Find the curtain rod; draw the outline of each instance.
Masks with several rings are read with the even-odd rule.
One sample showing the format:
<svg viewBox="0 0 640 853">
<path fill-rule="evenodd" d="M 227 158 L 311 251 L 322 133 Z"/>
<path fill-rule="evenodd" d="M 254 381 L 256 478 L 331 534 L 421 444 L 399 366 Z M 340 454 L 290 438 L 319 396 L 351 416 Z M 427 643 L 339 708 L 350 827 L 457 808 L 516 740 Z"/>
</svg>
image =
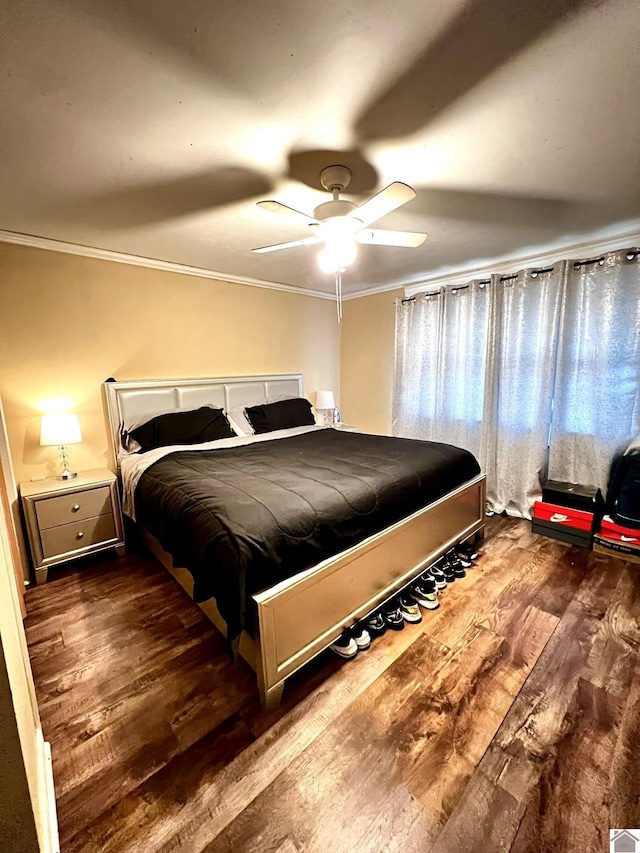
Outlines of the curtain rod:
<svg viewBox="0 0 640 853">
<path fill-rule="evenodd" d="M 604 265 L 606 257 L 602 256 L 592 258 L 573 262 L 571 266 L 576 270 L 583 266 L 594 264 Z M 640 249 L 634 247 L 626 251 L 626 260 L 631 261 L 640 255 Z"/>
<path fill-rule="evenodd" d="M 598 256 L 598 257 L 582 260 L 572 262 L 572 266 L 576 270 L 583 266 L 599 263 L 601 265 L 605 264 L 605 256 Z M 542 274 L 552 272 L 556 266 L 543 267 L 530 270 L 532 278 Z M 634 248 L 626 250 L 626 261 L 632 261 L 640 256 L 640 248 Z M 518 278 L 518 273 L 499 277 L 500 282 L 510 281 Z M 446 288 L 438 289 L 440 290 L 417 294 L 426 297 L 438 295 Z M 450 288 L 453 293 L 459 290 L 469 289 L 470 284 L 454 286 Z M 400 299 L 401 304 L 415 301 L 416 296 Z M 491 283 L 491 279 L 483 279 L 476 282 L 483 286 Z"/>
<path fill-rule="evenodd" d="M 580 261 L 574 261 L 572 265 L 574 270 L 578 270 L 583 266 L 594 264 L 598 264 L 603 265 L 605 261 L 604 256 L 599 256 L 597 257 Z"/>
<path fill-rule="evenodd" d="M 554 269 L 554 265 L 549 267 L 536 269 L 532 269 L 531 271 L 531 275 L 532 277 L 536 277 L 540 274 L 552 272 Z"/>
<path fill-rule="evenodd" d="M 438 289 L 440 290 L 416 294 L 422 297 L 428 298 L 432 296 L 440 295 L 441 291 L 442 290 Z M 416 295 L 411 297 L 405 297 L 400 300 L 401 304 L 405 304 L 409 302 L 413 302 L 416 301 Z"/>
</svg>

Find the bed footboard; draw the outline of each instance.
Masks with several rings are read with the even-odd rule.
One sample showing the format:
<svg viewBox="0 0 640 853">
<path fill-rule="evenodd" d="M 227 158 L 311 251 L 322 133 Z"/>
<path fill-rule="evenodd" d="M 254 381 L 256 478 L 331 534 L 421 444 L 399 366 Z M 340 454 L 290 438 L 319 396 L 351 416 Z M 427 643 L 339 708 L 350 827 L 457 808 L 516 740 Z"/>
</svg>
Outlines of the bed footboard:
<svg viewBox="0 0 640 853">
<path fill-rule="evenodd" d="M 258 610 L 259 634 L 255 639 L 243 632 L 240 641 L 240 654 L 256 672 L 262 706 L 267 711 L 275 710 L 281 700 L 285 679 L 333 642 L 343 630 L 381 605 L 414 579 L 423 567 L 433 562 L 459 541 L 484 531 L 485 477 L 480 475 L 435 502 L 348 550 L 254 596 Z M 148 532 L 142 531 L 143 539 L 153 553 L 188 593 L 193 598 L 193 578 L 188 570 L 174 566 L 170 556 Z M 226 625 L 212 599 L 198 606 L 225 636 Z"/>
<path fill-rule="evenodd" d="M 260 652 L 258 676 L 263 704 L 269 709 L 279 702 L 284 680 L 337 638 L 344 629 L 377 608 L 412 580 L 427 565 L 434 561 L 459 541 L 484 530 L 485 478 L 480 475 L 442 498 L 345 552 L 254 596 L 258 607 Z"/>
</svg>

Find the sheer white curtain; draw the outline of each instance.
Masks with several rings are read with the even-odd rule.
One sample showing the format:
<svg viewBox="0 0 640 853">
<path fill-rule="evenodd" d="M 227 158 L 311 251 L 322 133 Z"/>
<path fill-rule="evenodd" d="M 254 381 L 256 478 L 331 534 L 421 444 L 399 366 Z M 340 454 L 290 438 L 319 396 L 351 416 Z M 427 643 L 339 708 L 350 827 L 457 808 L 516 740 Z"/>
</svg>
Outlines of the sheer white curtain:
<svg viewBox="0 0 640 853">
<path fill-rule="evenodd" d="M 396 356 L 394 378 L 393 432 L 397 435 L 450 443 L 467 449 L 480 458 L 483 445 L 482 436 L 485 370 L 489 308 L 489 289 L 486 282 L 472 282 L 467 286 L 438 291 L 434 294 L 420 295 L 411 300 L 398 300 L 396 307 Z"/>
<path fill-rule="evenodd" d="M 444 292 L 438 291 L 431 294 L 422 294 L 410 299 L 396 300 L 395 355 L 392 424 L 393 433 L 404 437 L 430 440 L 432 436 L 432 421 L 435 415 L 437 399 L 440 340 Z"/>
<path fill-rule="evenodd" d="M 640 264 L 637 253 L 621 251 L 610 253 L 594 263 L 569 262 L 567 266 L 558 353 L 550 450 L 549 474 L 554 479 L 606 487 L 611 460 L 616 449 L 625 447 L 638 433 L 640 426 Z"/>
<path fill-rule="evenodd" d="M 563 278 L 562 263 L 551 269 L 538 272 L 529 270 L 507 277 L 494 276 L 491 283 L 492 301 L 491 331 L 485 390 L 485 425 L 486 449 L 482 456 L 487 477 L 487 500 L 492 509 L 530 518 L 533 503 L 540 493 L 540 483 L 546 472 L 548 439 L 554 384 L 554 370 Z"/>
<path fill-rule="evenodd" d="M 546 461 L 562 278 L 561 266 L 542 272 L 524 271 L 505 280 L 495 275 L 490 282 L 475 281 L 463 288 L 449 288 L 427 299 L 419 296 L 412 301 L 398 300 L 396 312 L 396 351 L 393 434 L 451 443 L 475 454 L 487 476 L 488 505 L 500 512 L 505 509 L 510 513 L 529 517 Z"/>
<path fill-rule="evenodd" d="M 473 281 L 466 287 L 448 289 L 445 294 L 442 328 L 442 340 L 440 352 L 438 403 L 433 424 L 433 439 L 462 447 L 473 453 L 483 466 L 483 453 L 484 397 L 490 305 L 490 283 Z"/>
<path fill-rule="evenodd" d="M 398 302 L 396 318 L 397 353 L 394 392 L 394 433 L 455 444 L 474 452 L 487 475 L 487 502 L 496 510 L 529 518 L 543 478 L 551 478 L 605 487 L 614 451 L 629 444 L 640 432 L 640 258 L 637 250 L 612 252 L 597 263 L 564 261 L 547 270 L 526 270 L 509 277 L 493 276 L 489 285 L 473 281 L 468 287 L 443 289 L 434 297 Z"/>
</svg>

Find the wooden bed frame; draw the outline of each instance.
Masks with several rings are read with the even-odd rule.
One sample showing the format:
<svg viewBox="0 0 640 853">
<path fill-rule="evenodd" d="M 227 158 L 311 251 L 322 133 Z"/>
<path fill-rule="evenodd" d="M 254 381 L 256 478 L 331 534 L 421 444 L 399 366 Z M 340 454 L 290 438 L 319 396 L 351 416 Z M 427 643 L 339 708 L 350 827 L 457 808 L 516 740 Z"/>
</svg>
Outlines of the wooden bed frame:
<svg viewBox="0 0 640 853">
<path fill-rule="evenodd" d="M 344 629 L 373 611 L 410 583 L 427 566 L 460 541 L 483 534 L 485 520 L 485 477 L 480 474 L 440 499 L 347 550 L 253 596 L 257 608 L 258 628 L 255 638 L 243 632 L 240 641 L 240 653 L 256 672 L 261 700 L 265 710 L 270 711 L 280 704 L 285 679 L 333 642 Z M 105 383 L 103 387 L 116 468 L 119 445 L 120 424 L 124 417 L 153 412 L 194 408 L 208 402 L 230 409 L 240 405 L 248 405 L 264 397 L 290 394 L 303 396 L 301 374 L 223 379 L 163 380 Z M 174 566 L 171 557 L 147 531 L 141 530 L 142 537 L 150 549 L 189 594 L 193 598 L 193 578 L 187 569 Z M 213 600 L 198 605 L 222 633 L 226 635 L 226 626 Z"/>
</svg>

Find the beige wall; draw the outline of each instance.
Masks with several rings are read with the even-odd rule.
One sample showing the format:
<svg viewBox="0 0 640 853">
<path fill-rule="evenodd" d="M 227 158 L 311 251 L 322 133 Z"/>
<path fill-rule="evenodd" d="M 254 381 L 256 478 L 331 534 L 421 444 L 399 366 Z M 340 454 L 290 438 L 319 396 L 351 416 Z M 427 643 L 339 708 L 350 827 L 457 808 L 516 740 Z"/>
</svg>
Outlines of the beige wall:
<svg viewBox="0 0 640 853">
<path fill-rule="evenodd" d="M 363 431 L 384 434 L 391 434 L 392 387 L 394 359 L 395 311 L 394 299 L 404 297 L 404 290 L 397 290 L 346 301 L 344 305 L 341 340 L 341 394 L 343 421 L 356 425 Z"/>
<path fill-rule="evenodd" d="M 317 388 L 339 389 L 340 333 L 332 301 L 36 249 L 0 243 L 0 386 L 17 480 L 56 473 L 56 449 L 39 447 L 39 402 L 51 397 L 69 397 L 82 425 L 84 443 L 70 447 L 72 467 L 85 469 L 108 464 L 108 446 L 100 384 L 108 377 L 126 379 L 241 375 L 302 372 L 306 395 L 313 401 Z"/>
</svg>

